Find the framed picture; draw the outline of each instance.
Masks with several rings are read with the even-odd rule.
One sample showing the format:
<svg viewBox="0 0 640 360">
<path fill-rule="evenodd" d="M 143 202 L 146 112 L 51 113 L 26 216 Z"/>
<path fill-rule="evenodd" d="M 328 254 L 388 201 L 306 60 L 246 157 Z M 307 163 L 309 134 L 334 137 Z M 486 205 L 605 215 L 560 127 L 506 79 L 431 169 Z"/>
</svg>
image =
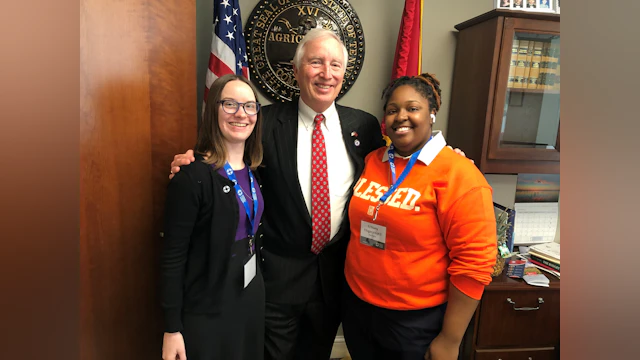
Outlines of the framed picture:
<svg viewBox="0 0 640 360">
<path fill-rule="evenodd" d="M 552 11 L 553 9 L 553 3 L 551 3 L 555 0 L 539 0 L 540 4 L 539 3 L 539 8 L 542 10 L 547 10 Z"/>
<path fill-rule="evenodd" d="M 496 9 L 507 9 L 524 11 L 537 12 L 555 12 L 559 13 L 559 4 L 560 0 L 496 0 L 494 4 Z"/>
<path fill-rule="evenodd" d="M 510 9 L 512 4 L 512 1 L 514 0 L 496 0 L 496 8 L 506 9 Z"/>
</svg>

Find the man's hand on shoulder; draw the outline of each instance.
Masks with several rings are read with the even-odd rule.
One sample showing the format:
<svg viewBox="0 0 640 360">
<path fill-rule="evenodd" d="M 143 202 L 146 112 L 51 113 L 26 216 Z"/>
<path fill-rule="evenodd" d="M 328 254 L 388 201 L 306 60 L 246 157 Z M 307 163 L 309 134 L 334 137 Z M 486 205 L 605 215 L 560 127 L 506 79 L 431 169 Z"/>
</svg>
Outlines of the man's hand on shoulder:
<svg viewBox="0 0 640 360">
<path fill-rule="evenodd" d="M 454 151 L 456 153 L 464 157 L 466 157 L 465 153 L 460 149 L 458 148 L 453 149 L 452 146 L 448 145 L 446 146 L 448 147 Z M 474 163 L 474 160 L 472 159 L 468 159 L 473 163 Z"/>
<path fill-rule="evenodd" d="M 195 161 L 194 153 L 191 149 L 186 152 L 187 153 L 175 155 L 173 160 L 170 166 L 170 172 L 169 179 L 172 179 L 176 173 L 180 172 L 180 166 L 187 165 L 194 161 Z"/>
</svg>

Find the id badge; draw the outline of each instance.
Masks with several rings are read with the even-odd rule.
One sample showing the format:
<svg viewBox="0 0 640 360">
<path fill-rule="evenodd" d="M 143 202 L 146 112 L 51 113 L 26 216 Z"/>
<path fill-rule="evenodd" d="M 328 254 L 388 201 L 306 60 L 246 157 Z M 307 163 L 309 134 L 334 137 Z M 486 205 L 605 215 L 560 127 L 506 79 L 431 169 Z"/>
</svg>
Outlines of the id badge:
<svg viewBox="0 0 640 360">
<path fill-rule="evenodd" d="M 386 239 L 386 227 L 381 225 L 371 223 L 364 221 L 361 222 L 360 241 L 361 244 L 383 250 L 385 249 Z"/>
<path fill-rule="evenodd" d="M 249 260 L 244 266 L 244 288 L 246 288 L 250 283 L 256 275 L 256 256 L 254 253 Z"/>
</svg>

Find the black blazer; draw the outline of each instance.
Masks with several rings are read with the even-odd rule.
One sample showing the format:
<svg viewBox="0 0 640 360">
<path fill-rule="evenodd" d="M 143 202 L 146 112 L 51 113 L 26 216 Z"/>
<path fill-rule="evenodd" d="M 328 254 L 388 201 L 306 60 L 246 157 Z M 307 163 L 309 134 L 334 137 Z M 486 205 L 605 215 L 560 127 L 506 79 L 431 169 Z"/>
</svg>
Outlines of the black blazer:
<svg viewBox="0 0 640 360">
<path fill-rule="evenodd" d="M 214 171 L 210 165 L 203 163 L 202 155 L 196 155 L 196 161 L 182 168 L 168 184 L 165 208 L 164 243 L 161 261 L 161 275 L 162 287 L 161 298 L 165 322 L 164 332 L 182 331 L 182 312 L 203 313 L 216 313 L 222 311 L 219 306 L 222 295 L 221 287 L 227 273 L 232 244 L 234 243 L 239 219 L 239 208 L 232 181 Z M 263 226 L 259 226 L 256 235 L 258 239 L 261 235 Z M 256 173 L 256 181 L 260 184 L 261 178 Z M 258 243 L 257 256 L 260 255 Z"/>
<path fill-rule="evenodd" d="M 298 99 L 291 102 L 275 104 L 263 107 L 263 139 L 264 153 L 263 166 L 259 168 L 263 186 L 262 191 L 265 203 L 265 208 L 263 217 L 264 235 L 262 239 L 262 267 L 267 301 L 284 304 L 294 304 L 308 301 L 319 277 L 325 299 L 329 301 L 338 298 L 344 277 L 344 265 L 347 244 L 350 234 L 347 212 L 349 203 L 344 208 L 344 219 L 337 233 L 318 256 L 311 252 L 311 240 L 312 236 L 311 219 L 305 204 L 297 173 Z M 341 125 L 344 142 L 355 170 L 353 187 L 360 176 L 364 167 L 364 158 L 370 152 L 384 145 L 379 124 L 373 115 L 357 109 L 336 105 Z M 360 142 L 359 147 L 354 144 L 356 139 Z M 352 136 L 353 131 L 358 136 Z"/>
</svg>

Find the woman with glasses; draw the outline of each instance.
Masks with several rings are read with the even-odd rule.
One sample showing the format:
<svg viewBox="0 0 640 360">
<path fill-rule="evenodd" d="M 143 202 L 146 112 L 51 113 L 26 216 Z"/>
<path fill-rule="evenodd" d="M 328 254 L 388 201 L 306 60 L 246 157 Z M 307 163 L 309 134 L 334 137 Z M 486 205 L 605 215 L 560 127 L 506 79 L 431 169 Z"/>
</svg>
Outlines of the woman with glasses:
<svg viewBox="0 0 640 360">
<path fill-rule="evenodd" d="M 214 81 L 208 94 L 204 115 L 197 137 L 195 162 L 183 167 L 173 178 L 168 186 L 165 207 L 164 246 L 161 259 L 162 285 L 161 298 L 164 316 L 163 360 L 210 360 L 217 359 L 234 360 L 263 359 L 265 293 L 262 275 L 257 262 L 260 256 L 256 240 L 262 236 L 260 222 L 264 206 L 256 169 L 262 161 L 261 128 L 262 116 L 254 87 L 244 78 L 236 75 L 226 75 Z"/>
</svg>

